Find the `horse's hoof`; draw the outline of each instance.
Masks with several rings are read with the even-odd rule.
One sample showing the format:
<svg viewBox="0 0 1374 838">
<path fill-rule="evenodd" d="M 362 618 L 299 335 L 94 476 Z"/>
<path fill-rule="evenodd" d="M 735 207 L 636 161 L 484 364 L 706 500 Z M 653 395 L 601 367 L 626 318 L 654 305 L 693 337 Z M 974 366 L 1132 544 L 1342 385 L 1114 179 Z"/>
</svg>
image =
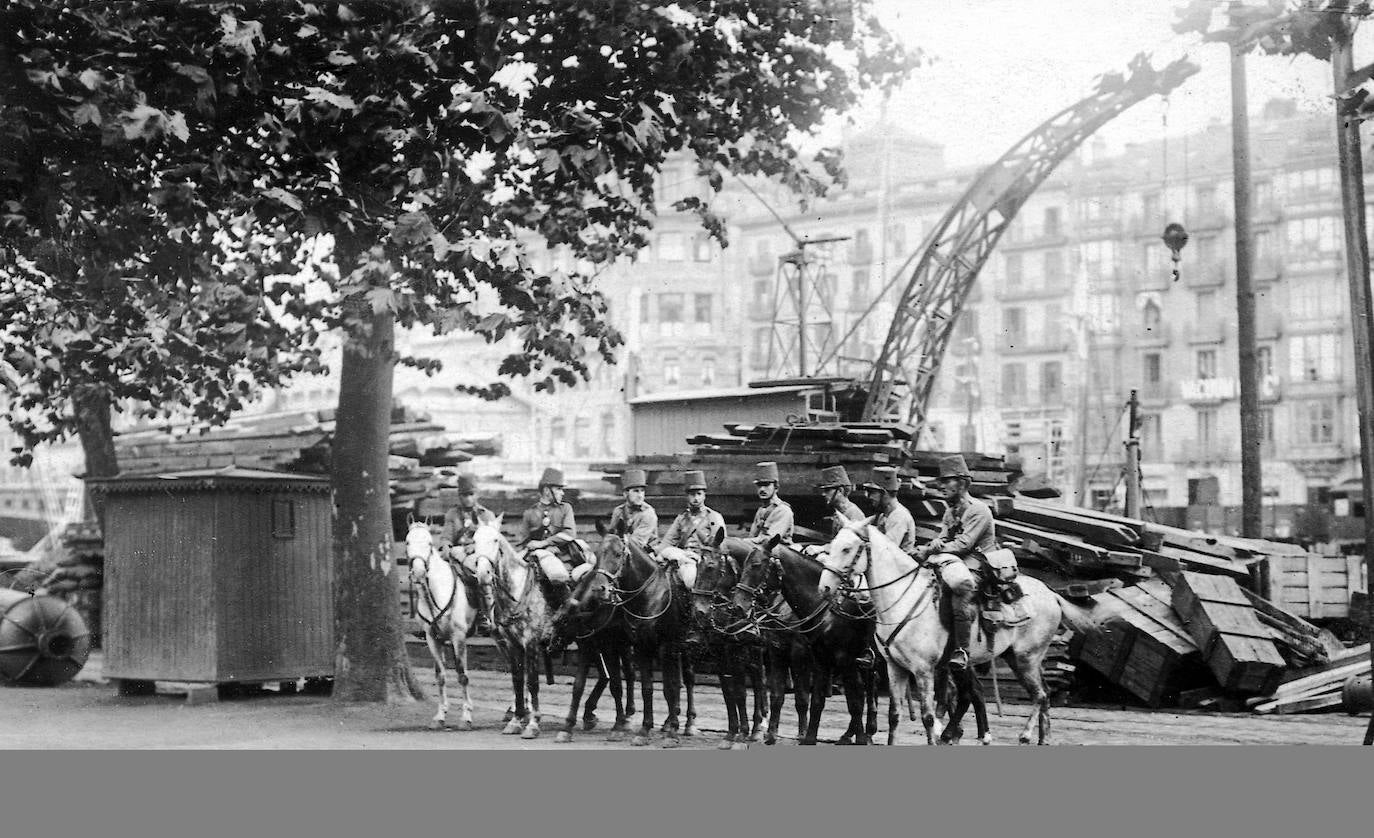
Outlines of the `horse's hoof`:
<svg viewBox="0 0 1374 838">
<path fill-rule="evenodd" d="M 443 720 L 438 719 L 433 719 L 429 724 L 429 730 L 444 730 L 447 726 Z"/>
<path fill-rule="evenodd" d="M 643 747 L 648 745 L 649 741 L 648 737 L 642 734 L 636 734 L 631 740 L 631 745 L 635 747 Z"/>
<path fill-rule="evenodd" d="M 599 720 L 595 714 L 591 714 L 584 717 L 582 723 L 584 731 L 589 731 L 595 729 Z"/>
<path fill-rule="evenodd" d="M 798 741 L 798 745 L 805 746 L 815 746 L 818 742 L 814 739 L 803 738 Z"/>
<path fill-rule="evenodd" d="M 992 744 L 992 738 L 989 733 L 979 738 L 980 745 L 986 746 Z"/>
<path fill-rule="evenodd" d="M 1043 746 L 1049 746 L 1053 744 L 1048 740 L 1043 740 L 1038 742 L 1038 745 Z"/>
<path fill-rule="evenodd" d="M 674 749 L 679 747 L 680 743 L 676 735 L 668 735 L 661 741 L 661 747 L 665 749 Z"/>
<path fill-rule="evenodd" d="M 777 735 L 770 733 L 768 733 L 763 736 L 762 741 L 766 746 L 774 746 L 777 742 Z"/>
<path fill-rule="evenodd" d="M 836 743 L 837 746 L 850 746 L 855 744 L 854 740 L 851 734 L 845 733 Z"/>
<path fill-rule="evenodd" d="M 746 741 L 737 741 L 731 745 L 731 750 L 736 751 L 743 751 L 749 749 L 749 743 Z"/>
<path fill-rule="evenodd" d="M 475 725 L 471 719 L 464 719 L 459 723 L 458 728 L 460 730 L 467 731 L 471 731 L 475 729 Z"/>
<path fill-rule="evenodd" d="M 560 744 L 564 744 L 572 741 L 573 738 L 571 733 L 564 729 L 557 734 L 554 741 Z"/>
<path fill-rule="evenodd" d="M 502 735 L 514 735 L 522 732 L 522 726 L 516 719 L 511 719 L 502 730 Z"/>
<path fill-rule="evenodd" d="M 720 741 L 716 747 L 719 750 L 725 751 L 726 750 L 731 750 L 734 744 L 730 736 L 727 736 Z"/>
<path fill-rule="evenodd" d="M 1027 745 L 1031 743 L 1031 739 L 1029 735 L 1021 734 L 1018 740 L 1020 744 Z"/>
<path fill-rule="evenodd" d="M 621 730 L 613 730 L 609 731 L 605 741 L 612 742 L 619 742 L 624 740 L 625 735 L 625 731 Z"/>
<path fill-rule="evenodd" d="M 762 743 L 764 740 L 764 734 L 760 731 L 754 731 L 749 736 L 746 741 L 753 743 Z"/>
<path fill-rule="evenodd" d="M 530 740 L 537 738 L 540 734 L 540 728 L 536 724 L 532 724 L 525 728 L 520 734 L 522 739 Z"/>
<path fill-rule="evenodd" d="M 695 737 L 697 734 L 697 729 L 693 723 L 688 723 L 684 728 L 682 732 L 682 737 Z"/>
</svg>

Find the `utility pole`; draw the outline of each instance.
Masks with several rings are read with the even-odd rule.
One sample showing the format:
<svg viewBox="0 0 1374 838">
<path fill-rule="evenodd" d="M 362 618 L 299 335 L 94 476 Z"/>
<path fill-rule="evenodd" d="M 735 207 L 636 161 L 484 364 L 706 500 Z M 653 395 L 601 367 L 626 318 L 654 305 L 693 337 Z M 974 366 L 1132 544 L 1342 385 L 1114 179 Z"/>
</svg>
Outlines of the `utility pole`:
<svg viewBox="0 0 1374 838">
<path fill-rule="evenodd" d="M 1141 515 L 1140 441 L 1137 434 L 1138 424 L 1138 391 L 1132 388 L 1128 405 L 1128 425 L 1126 439 L 1124 443 L 1126 450 L 1125 505 L 1125 513 L 1127 517 L 1139 519 Z"/>
<path fill-rule="evenodd" d="M 1248 538 L 1262 537 L 1262 482 L 1260 448 L 1261 444 L 1255 315 L 1255 296 L 1252 269 L 1251 179 L 1245 56 L 1238 38 L 1231 45 L 1231 82 L 1237 319 L 1239 377 L 1242 504 L 1241 535 Z M 1232 4 L 1233 25 L 1237 23 L 1234 16 L 1238 4 Z"/>
<path fill-rule="evenodd" d="M 1361 450 L 1362 489 L 1367 511 L 1364 517 L 1365 577 L 1372 582 L 1370 551 L 1374 546 L 1374 516 L 1369 513 L 1370 499 L 1374 497 L 1374 355 L 1371 351 L 1371 319 L 1374 315 L 1370 292 L 1369 254 L 1365 234 L 1366 226 L 1362 155 L 1360 143 L 1360 123 L 1344 96 L 1352 86 L 1353 64 L 1352 46 L 1353 24 L 1342 19 L 1332 40 L 1331 60 L 1337 107 L 1337 143 L 1342 196 L 1349 291 L 1350 295 Z M 1364 746 L 1374 745 L 1374 718 L 1372 716 L 1364 738 Z M 1370 625 L 1374 627 L 1374 597 L 1368 597 Z M 1372 645 L 1371 662 L 1374 666 L 1374 649 Z M 1372 585 L 1367 583 L 1367 596 Z"/>
</svg>

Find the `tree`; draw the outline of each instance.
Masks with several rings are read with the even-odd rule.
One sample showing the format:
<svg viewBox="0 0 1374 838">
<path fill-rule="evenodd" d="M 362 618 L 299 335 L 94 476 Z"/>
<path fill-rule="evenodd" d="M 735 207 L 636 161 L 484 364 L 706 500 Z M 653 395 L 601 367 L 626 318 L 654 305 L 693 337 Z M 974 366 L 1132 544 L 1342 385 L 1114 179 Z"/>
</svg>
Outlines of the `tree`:
<svg viewBox="0 0 1374 838">
<path fill-rule="evenodd" d="M 205 50 L 190 50 L 166 19 L 129 4 L 74 4 L 61 7 L 30 0 L 10 0 L 0 7 L 0 67 L 7 82 L 0 93 L 0 309 L 5 313 L 0 335 L 5 418 L 23 441 L 12 459 L 27 464 L 36 445 L 77 433 L 83 445 L 88 476 L 116 474 L 111 411 L 121 402 L 152 418 L 183 410 L 204 421 L 221 421 L 264 386 L 276 385 L 294 372 L 318 368 L 318 357 L 309 340 L 314 318 L 297 282 L 267 278 L 268 273 L 295 274 L 303 236 L 290 230 L 243 236 L 221 222 L 213 190 L 168 182 L 181 169 L 212 163 L 213 131 L 199 130 L 193 140 L 187 121 L 216 116 L 209 74 L 197 63 L 207 56 L 234 57 L 235 47 L 211 38 Z M 212 33 L 218 18 L 204 18 Z M 130 48 L 157 42 L 156 49 Z"/>
<path fill-rule="evenodd" d="M 274 239 L 281 231 L 330 239 L 338 275 L 330 322 L 346 335 L 332 467 L 337 509 L 334 541 L 338 648 L 335 694 L 344 699 L 380 700 L 406 696 L 411 687 L 394 600 L 386 447 L 396 326 L 469 331 L 513 345 L 495 373 L 533 378 L 537 390 L 572 385 L 587 375 L 589 358 L 612 360 L 621 338 L 609 322 L 595 274 L 604 264 L 642 249 L 655 212 L 655 178 L 667 154 L 687 150 L 715 190 L 726 173 L 772 176 L 804 196 L 820 196 L 841 173 L 834 149 L 803 160 L 796 143 L 871 87 L 896 84 L 913 62 L 878 25 L 863 1 L 736 2 L 652 4 L 435 0 L 431 2 L 281 3 L 265 8 L 227 2 L 154 6 L 149 46 L 203 71 L 214 107 L 185 112 L 186 144 L 201 154 L 179 167 L 156 166 L 160 185 L 202 196 L 248 240 Z M 576 270 L 538 272 L 526 256 L 531 243 L 568 250 L 578 261 Z M 693 213 L 724 244 L 723 222 L 702 201 L 687 199 L 674 206 Z M 497 381 L 473 390 L 495 399 L 509 388 Z M 160 113 L 154 89 L 139 88 Z"/>
</svg>

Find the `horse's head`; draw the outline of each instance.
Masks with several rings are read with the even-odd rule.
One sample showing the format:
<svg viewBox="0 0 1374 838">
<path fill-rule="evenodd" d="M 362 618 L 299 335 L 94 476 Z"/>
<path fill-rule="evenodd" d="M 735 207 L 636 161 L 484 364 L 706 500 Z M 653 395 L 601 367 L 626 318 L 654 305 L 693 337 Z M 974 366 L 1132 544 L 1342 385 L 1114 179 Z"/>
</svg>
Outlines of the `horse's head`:
<svg viewBox="0 0 1374 838">
<path fill-rule="evenodd" d="M 865 521 L 849 522 L 841 528 L 830 544 L 823 563 L 825 567 L 821 574 L 819 589 L 822 594 L 829 594 L 838 590 L 854 573 L 864 573 L 868 568 L 870 525 Z"/>
<path fill-rule="evenodd" d="M 775 536 L 763 545 L 746 542 L 750 545 L 750 550 L 739 566 L 738 578 L 733 590 L 733 604 L 748 614 L 757 608 L 767 608 L 781 586 L 781 567 L 779 562 L 772 554 L 772 550 L 781 540 Z"/>
<path fill-rule="evenodd" d="M 424 522 L 414 521 L 410 524 L 405 541 L 407 558 L 409 562 L 409 574 L 412 580 L 423 578 L 428 571 L 429 563 L 434 552 L 433 537 L 428 525 Z"/>
<path fill-rule="evenodd" d="M 503 516 L 499 516 L 493 521 L 480 523 L 475 529 L 469 557 L 480 583 L 485 586 L 491 583 L 496 568 L 501 566 L 503 561 L 514 555 L 513 549 L 502 534 L 500 528 Z"/>
<path fill-rule="evenodd" d="M 577 581 L 568 599 L 555 617 L 556 631 L 565 632 L 569 630 L 569 621 L 576 619 L 584 623 L 594 619 L 604 624 L 606 620 L 605 610 L 616 606 L 618 602 L 616 579 L 623 566 L 628 549 L 625 541 L 615 534 L 604 534 L 596 552 L 595 565 Z"/>
</svg>

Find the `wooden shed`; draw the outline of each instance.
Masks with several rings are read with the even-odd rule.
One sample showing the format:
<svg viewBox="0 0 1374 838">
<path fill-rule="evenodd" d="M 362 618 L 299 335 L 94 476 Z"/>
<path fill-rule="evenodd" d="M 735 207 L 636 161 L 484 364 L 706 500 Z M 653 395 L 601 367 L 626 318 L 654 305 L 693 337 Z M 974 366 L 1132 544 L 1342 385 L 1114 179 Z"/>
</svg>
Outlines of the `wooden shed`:
<svg viewBox="0 0 1374 838">
<path fill-rule="evenodd" d="M 128 685 L 158 681 L 217 683 L 283 681 L 332 675 L 334 663 L 330 485 L 326 477 L 230 467 L 92 480 L 92 489 L 106 496 L 104 674 L 129 692 Z"/>
</svg>

